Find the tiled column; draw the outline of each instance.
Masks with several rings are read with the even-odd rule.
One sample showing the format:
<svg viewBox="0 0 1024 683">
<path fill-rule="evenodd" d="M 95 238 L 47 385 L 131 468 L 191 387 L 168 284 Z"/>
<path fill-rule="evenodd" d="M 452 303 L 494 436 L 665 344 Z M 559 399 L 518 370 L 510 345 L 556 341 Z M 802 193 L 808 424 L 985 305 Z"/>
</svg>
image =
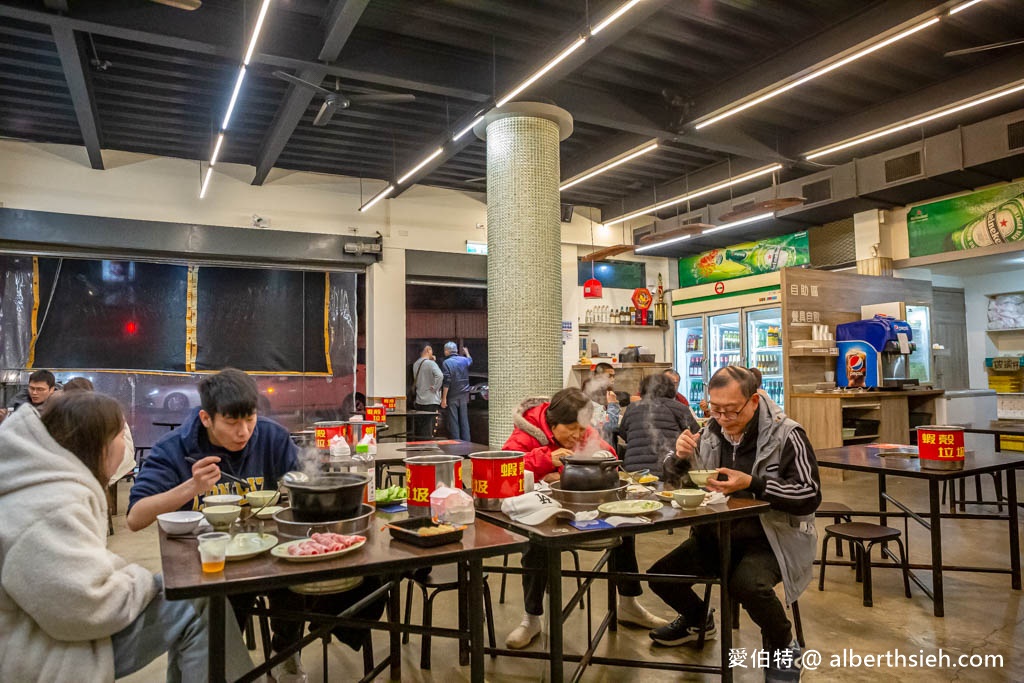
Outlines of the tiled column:
<svg viewBox="0 0 1024 683">
<path fill-rule="evenodd" d="M 474 131 L 487 142 L 488 289 L 489 422 L 490 446 L 498 449 L 512 432 L 514 411 L 523 397 L 553 394 L 562 387 L 560 207 L 559 190 L 559 142 L 572 133 L 572 119 L 566 110 L 547 104 L 520 101 L 491 111 Z"/>
</svg>

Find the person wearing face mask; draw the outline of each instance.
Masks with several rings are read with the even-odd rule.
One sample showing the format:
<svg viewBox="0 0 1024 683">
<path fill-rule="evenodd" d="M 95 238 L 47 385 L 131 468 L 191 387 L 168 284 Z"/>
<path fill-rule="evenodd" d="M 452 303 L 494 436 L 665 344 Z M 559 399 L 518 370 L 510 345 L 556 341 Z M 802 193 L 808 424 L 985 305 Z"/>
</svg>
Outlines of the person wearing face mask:
<svg viewBox="0 0 1024 683">
<path fill-rule="evenodd" d="M 563 466 L 561 460 L 580 449 L 591 447 L 614 453 L 614 449 L 602 439 L 591 424 L 592 401 L 580 388 L 566 388 L 556 393 L 549 401 L 545 398 L 531 398 L 523 401 L 514 417 L 514 429 L 502 449 L 525 452 L 525 468 L 533 472 L 536 480 L 549 482 L 558 481 Z M 521 566 L 532 571 L 523 574 L 525 613 L 521 624 L 508 635 L 505 645 L 512 649 L 525 648 L 541 631 L 546 578 L 547 549 L 532 545 L 523 555 Z M 643 593 L 640 583 L 635 581 L 618 581 L 616 585 L 620 596 L 617 614 L 620 623 L 656 629 L 668 622 L 647 611 L 636 598 Z M 638 572 L 634 538 L 624 535 L 622 544 L 613 549 L 609 563 L 610 571 Z"/>
</svg>

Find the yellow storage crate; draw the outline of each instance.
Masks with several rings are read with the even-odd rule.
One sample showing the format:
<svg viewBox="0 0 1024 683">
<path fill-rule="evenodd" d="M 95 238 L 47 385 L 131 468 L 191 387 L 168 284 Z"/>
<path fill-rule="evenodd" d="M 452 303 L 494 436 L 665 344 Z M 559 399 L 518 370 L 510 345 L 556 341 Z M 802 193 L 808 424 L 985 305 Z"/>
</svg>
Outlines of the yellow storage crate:
<svg viewBox="0 0 1024 683">
<path fill-rule="evenodd" d="M 1024 436 L 1000 436 L 1001 444 L 1001 449 L 1004 451 L 1019 451 L 1024 452 Z"/>
</svg>

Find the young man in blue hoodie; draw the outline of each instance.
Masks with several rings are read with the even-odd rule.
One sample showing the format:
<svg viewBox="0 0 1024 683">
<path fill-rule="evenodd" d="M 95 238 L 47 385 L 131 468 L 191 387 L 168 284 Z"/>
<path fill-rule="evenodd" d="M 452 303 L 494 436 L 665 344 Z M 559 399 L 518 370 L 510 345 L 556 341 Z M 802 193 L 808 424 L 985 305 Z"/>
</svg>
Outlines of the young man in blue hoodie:
<svg viewBox="0 0 1024 683">
<path fill-rule="evenodd" d="M 224 473 L 246 480 L 253 488 L 273 489 L 286 472 L 298 469 L 297 450 L 286 429 L 270 419 L 257 415 L 258 389 L 253 379 L 244 372 L 229 368 L 204 379 L 199 385 L 201 408 L 193 412 L 181 426 L 157 441 L 142 466 L 131 491 L 127 521 L 130 530 L 140 530 L 151 524 L 158 514 L 176 510 L 198 510 L 204 495 L 231 493 L 244 494 L 241 485 L 223 477 Z M 380 586 L 374 578 L 347 592 L 320 596 L 307 602 L 305 596 L 286 590 L 271 591 L 268 595 L 271 609 L 338 614 Z M 281 651 L 302 638 L 304 624 L 296 621 L 271 618 L 272 650 Z M 363 630 L 338 628 L 334 635 L 356 649 L 362 644 Z M 292 680 L 305 680 L 297 653 L 275 672 L 293 674 Z M 230 596 L 237 615 L 244 615 L 256 596 L 246 594 Z M 357 616 L 371 619 L 378 618 L 383 610 L 383 602 L 362 609 Z"/>
</svg>

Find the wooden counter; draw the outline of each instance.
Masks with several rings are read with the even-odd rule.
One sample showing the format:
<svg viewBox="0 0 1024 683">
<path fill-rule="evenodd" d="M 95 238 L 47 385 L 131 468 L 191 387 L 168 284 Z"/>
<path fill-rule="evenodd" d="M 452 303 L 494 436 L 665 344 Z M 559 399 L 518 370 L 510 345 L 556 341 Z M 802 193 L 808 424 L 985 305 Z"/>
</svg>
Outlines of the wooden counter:
<svg viewBox="0 0 1024 683">
<path fill-rule="evenodd" d="M 644 377 L 655 374 L 659 374 L 672 367 L 672 363 L 611 363 L 616 370 L 614 387 L 616 391 L 628 392 L 633 395 L 638 393 L 640 383 Z M 577 364 L 572 366 L 570 386 L 582 388 L 583 384 L 590 376 L 590 365 Z"/>
<path fill-rule="evenodd" d="M 909 443 L 911 439 L 910 429 L 912 424 L 934 424 L 936 414 L 935 399 L 945 394 L 944 390 L 921 390 L 917 391 L 870 391 L 854 393 L 798 393 L 787 398 L 786 412 L 804 427 L 815 450 L 873 442 Z M 878 430 L 855 437 L 844 439 L 842 433 L 844 419 L 849 420 L 861 419 L 878 421 Z"/>
</svg>

